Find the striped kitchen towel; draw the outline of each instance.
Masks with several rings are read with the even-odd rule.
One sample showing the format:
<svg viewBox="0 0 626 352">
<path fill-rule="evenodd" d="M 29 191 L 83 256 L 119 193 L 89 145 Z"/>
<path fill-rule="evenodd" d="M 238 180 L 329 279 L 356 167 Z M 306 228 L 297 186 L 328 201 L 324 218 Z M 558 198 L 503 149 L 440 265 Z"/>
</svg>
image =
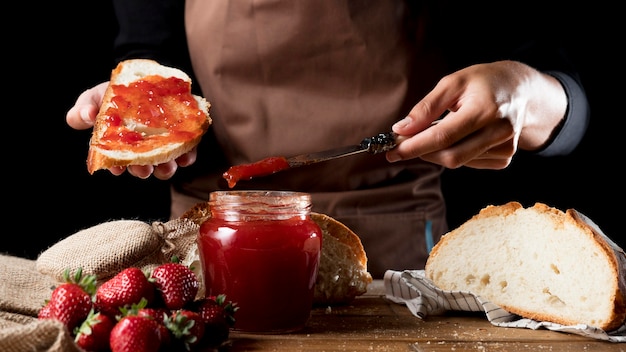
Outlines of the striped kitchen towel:
<svg viewBox="0 0 626 352">
<path fill-rule="evenodd" d="M 437 315 L 449 311 L 485 312 L 487 318 L 494 326 L 535 329 L 544 328 L 550 330 L 575 334 L 612 342 L 626 342 L 626 323 L 616 330 L 609 332 L 584 324 L 566 326 L 550 322 L 542 322 L 524 318 L 506 311 L 487 300 L 470 292 L 464 291 L 445 291 L 438 288 L 425 276 L 424 270 L 409 270 L 401 271 L 389 270 L 385 273 L 384 280 L 386 298 L 396 303 L 403 304 L 416 316 L 423 319 L 428 315 Z"/>
</svg>

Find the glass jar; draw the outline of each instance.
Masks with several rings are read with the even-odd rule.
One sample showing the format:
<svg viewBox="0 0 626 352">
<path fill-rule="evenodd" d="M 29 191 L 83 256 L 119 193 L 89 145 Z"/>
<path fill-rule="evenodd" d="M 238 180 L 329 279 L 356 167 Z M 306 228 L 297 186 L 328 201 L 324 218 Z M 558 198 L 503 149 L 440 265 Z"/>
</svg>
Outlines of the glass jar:
<svg viewBox="0 0 626 352">
<path fill-rule="evenodd" d="M 225 294 L 227 300 L 234 302 L 239 308 L 235 314 L 234 331 L 263 333 L 286 333 L 302 329 L 310 316 L 321 251 L 322 239 L 321 228 L 310 218 L 311 198 L 308 193 L 273 191 L 218 191 L 210 193 L 209 202 L 211 217 L 202 224 L 199 231 L 198 244 L 207 296 Z"/>
</svg>

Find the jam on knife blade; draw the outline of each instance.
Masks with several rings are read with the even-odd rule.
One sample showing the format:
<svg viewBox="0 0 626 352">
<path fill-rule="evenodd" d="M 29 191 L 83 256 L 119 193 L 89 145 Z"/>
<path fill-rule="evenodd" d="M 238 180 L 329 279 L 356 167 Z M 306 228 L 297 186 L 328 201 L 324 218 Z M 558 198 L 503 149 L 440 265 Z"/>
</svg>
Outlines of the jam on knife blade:
<svg viewBox="0 0 626 352">
<path fill-rule="evenodd" d="M 272 174 L 289 168 L 290 166 L 286 158 L 284 157 L 269 157 L 250 164 L 235 165 L 229 168 L 223 175 L 223 177 L 228 183 L 229 188 L 233 188 L 239 180 L 249 180 L 254 177 L 264 176 Z"/>
<path fill-rule="evenodd" d="M 299 155 L 288 158 L 280 156 L 269 157 L 253 163 L 233 166 L 228 169 L 222 176 L 227 181 L 230 188 L 234 187 L 239 180 L 249 180 L 254 177 L 266 176 L 281 171 L 294 167 L 302 166 L 365 152 L 376 154 L 390 150 L 396 146 L 396 141 L 397 135 L 392 132 L 388 133 L 381 133 L 377 135 L 363 139 L 360 144 L 332 149 L 321 152 Z"/>
</svg>

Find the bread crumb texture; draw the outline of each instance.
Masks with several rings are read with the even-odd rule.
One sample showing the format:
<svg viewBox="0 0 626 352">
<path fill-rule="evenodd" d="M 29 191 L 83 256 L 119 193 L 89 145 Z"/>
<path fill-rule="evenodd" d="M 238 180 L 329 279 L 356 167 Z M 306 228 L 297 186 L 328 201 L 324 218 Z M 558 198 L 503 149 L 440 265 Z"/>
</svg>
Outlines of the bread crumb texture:
<svg viewBox="0 0 626 352">
<path fill-rule="evenodd" d="M 432 250 L 425 267 L 425 273 L 440 289 L 456 291 L 469 291 L 491 301 L 504 309 L 527 318 L 571 325 L 581 323 L 609 330 L 620 325 L 625 320 L 624 294 L 619 285 L 620 276 L 618 259 L 612 248 L 586 224 L 571 216 L 570 212 L 565 213 L 540 203 L 526 209 L 516 202 L 511 202 L 501 206 L 488 206 L 461 226 L 444 235 Z"/>
</svg>

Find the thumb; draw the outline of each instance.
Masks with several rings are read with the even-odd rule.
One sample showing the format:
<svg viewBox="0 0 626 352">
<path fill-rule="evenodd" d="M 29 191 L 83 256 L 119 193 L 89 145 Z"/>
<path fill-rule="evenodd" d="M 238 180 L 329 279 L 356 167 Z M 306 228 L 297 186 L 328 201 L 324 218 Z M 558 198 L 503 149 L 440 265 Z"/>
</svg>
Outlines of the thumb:
<svg viewBox="0 0 626 352">
<path fill-rule="evenodd" d="M 92 88 L 87 90 L 80 94 L 75 103 L 68 111 L 66 115 L 66 122 L 72 128 L 81 130 L 93 127 L 96 117 L 102 103 L 104 94 L 108 86 L 108 82 L 104 82 Z"/>
</svg>

